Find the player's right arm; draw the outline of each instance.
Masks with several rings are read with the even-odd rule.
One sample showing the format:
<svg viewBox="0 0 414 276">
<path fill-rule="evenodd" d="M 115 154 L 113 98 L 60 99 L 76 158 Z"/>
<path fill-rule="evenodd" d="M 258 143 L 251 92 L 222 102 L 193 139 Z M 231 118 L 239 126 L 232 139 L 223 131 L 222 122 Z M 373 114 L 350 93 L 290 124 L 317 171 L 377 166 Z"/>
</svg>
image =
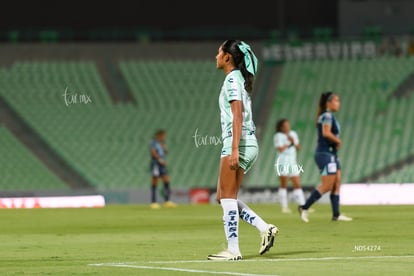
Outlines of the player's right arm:
<svg viewBox="0 0 414 276">
<path fill-rule="evenodd" d="M 156 161 L 157 159 L 157 163 L 158 161 L 161 165 L 166 166 L 166 164 L 165 160 L 162 159 L 159 155 L 154 147 L 151 147 L 151 154 Z"/>
<path fill-rule="evenodd" d="M 284 145 L 286 146 L 276 147 L 277 151 L 282 152 L 286 150 L 289 146 L 288 145 Z"/>
<path fill-rule="evenodd" d="M 274 141 L 274 145 L 275 147 L 278 152 L 282 152 L 286 150 L 289 146 L 289 145 L 284 144 L 281 136 L 277 133 L 276 135 L 275 133 Z"/>
</svg>

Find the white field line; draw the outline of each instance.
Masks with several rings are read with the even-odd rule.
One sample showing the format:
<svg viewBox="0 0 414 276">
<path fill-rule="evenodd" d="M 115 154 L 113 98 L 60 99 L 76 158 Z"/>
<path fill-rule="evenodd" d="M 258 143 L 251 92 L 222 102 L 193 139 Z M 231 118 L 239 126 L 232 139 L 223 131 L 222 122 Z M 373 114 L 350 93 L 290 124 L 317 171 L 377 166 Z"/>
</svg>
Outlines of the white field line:
<svg viewBox="0 0 414 276">
<path fill-rule="evenodd" d="M 320 261 L 343 260 L 347 260 L 370 259 L 391 259 L 410 258 L 414 258 L 414 255 L 410 255 L 396 256 L 389 255 L 387 256 L 354 256 L 334 257 L 330 257 L 298 258 L 274 259 L 252 259 L 242 260 L 239 262 L 284 262 L 305 261 Z M 147 263 L 154 264 L 175 264 L 196 263 L 213 263 L 212 261 L 206 260 L 184 260 L 182 261 L 179 260 L 175 261 L 151 261 Z"/>
<path fill-rule="evenodd" d="M 165 267 L 149 266 L 143 265 L 121 264 L 123 263 L 117 264 L 112 264 L 108 263 L 106 264 L 90 264 L 90 266 L 94 266 L 115 267 L 131 268 L 140 269 L 160 270 L 171 271 L 175 271 L 191 273 L 202 273 L 206 274 L 225 275 L 247 276 L 275 276 L 277 275 L 269 274 L 258 274 L 242 273 L 234 272 L 218 271 L 200 270 L 192 269 L 188 269 L 169 267 Z"/>
<path fill-rule="evenodd" d="M 250 276 L 269 276 L 272 274 L 259 274 L 241 273 L 235 272 L 217 271 L 205 270 L 189 269 L 170 267 L 165 267 L 145 265 L 138 265 L 136 261 L 135 263 L 103 263 L 89 264 L 89 266 L 115 267 L 119 267 L 141 269 L 157 270 L 172 271 L 177 271 L 191 273 L 199 273 L 221 275 Z M 243 260 L 239 262 L 285 262 L 308 261 L 321 261 L 344 260 L 353 260 L 376 259 L 395 259 L 414 258 L 414 255 L 409 255 L 395 256 L 390 255 L 386 256 L 353 256 L 337 257 L 303 258 L 272 259 L 253 259 Z M 213 263 L 217 264 L 217 262 L 206 260 L 192 260 L 182 261 L 179 260 L 175 261 L 151 261 L 146 264 L 175 264 L 198 263 Z"/>
</svg>

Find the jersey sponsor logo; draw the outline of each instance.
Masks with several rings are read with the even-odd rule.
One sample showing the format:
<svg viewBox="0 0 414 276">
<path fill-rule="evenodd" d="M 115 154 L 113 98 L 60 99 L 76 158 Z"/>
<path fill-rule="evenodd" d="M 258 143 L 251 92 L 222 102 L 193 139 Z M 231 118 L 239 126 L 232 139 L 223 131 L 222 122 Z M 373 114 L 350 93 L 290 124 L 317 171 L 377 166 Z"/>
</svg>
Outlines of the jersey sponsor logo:
<svg viewBox="0 0 414 276">
<path fill-rule="evenodd" d="M 328 173 L 336 173 L 337 171 L 337 167 L 336 163 L 328 163 L 328 165 L 327 169 Z"/>
<path fill-rule="evenodd" d="M 229 96 L 230 97 L 238 97 L 238 90 L 234 88 L 232 88 L 228 90 Z"/>
<path fill-rule="evenodd" d="M 233 83 L 234 81 L 232 77 L 228 79 L 229 84 L 230 83 Z"/>
</svg>

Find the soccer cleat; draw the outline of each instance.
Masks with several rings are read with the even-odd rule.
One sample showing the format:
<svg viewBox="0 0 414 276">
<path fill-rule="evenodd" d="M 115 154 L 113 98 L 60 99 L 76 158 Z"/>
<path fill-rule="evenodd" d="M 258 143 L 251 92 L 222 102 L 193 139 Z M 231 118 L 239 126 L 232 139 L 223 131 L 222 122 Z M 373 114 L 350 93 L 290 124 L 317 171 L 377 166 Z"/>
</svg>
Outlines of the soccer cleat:
<svg viewBox="0 0 414 276">
<path fill-rule="evenodd" d="M 275 225 L 269 224 L 265 232 L 262 233 L 261 238 L 261 246 L 259 250 L 260 255 L 262 255 L 268 251 L 269 251 L 271 247 L 273 247 L 275 236 L 278 234 L 279 230 Z"/>
<path fill-rule="evenodd" d="M 242 258 L 241 254 L 234 254 L 226 250 L 215 254 L 208 255 L 207 259 L 209 260 L 216 261 L 237 261 L 242 259 Z"/>
<path fill-rule="evenodd" d="M 342 215 L 340 215 L 337 217 L 333 217 L 332 220 L 335 221 L 351 221 L 354 220 L 350 217 L 347 217 L 347 216 L 340 214 Z"/>
<path fill-rule="evenodd" d="M 300 216 L 302 220 L 303 221 L 307 223 L 309 222 L 308 215 L 308 210 L 303 209 L 300 205 L 298 208 L 298 210 L 300 214 Z"/>
<path fill-rule="evenodd" d="M 163 207 L 169 208 L 173 208 L 177 207 L 177 204 L 171 201 L 166 201 L 163 205 L 165 206 Z"/>
<path fill-rule="evenodd" d="M 160 209 L 161 207 L 161 205 L 157 203 L 151 203 L 150 206 L 151 209 Z"/>
<path fill-rule="evenodd" d="M 289 214 L 287 213 L 292 213 L 291 209 L 287 208 L 282 208 L 282 213 Z"/>
</svg>

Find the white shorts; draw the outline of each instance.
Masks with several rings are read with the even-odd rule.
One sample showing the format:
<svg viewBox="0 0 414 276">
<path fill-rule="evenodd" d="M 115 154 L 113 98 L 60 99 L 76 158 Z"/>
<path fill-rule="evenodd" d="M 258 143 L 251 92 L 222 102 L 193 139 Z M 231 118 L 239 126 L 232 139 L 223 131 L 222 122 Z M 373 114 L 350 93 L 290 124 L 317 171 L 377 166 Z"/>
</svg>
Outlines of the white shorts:
<svg viewBox="0 0 414 276">
<path fill-rule="evenodd" d="M 240 141 L 239 150 L 239 163 L 240 167 L 244 170 L 244 174 L 246 174 L 251 168 L 255 163 L 257 159 L 259 148 L 256 140 L 242 140 Z M 223 143 L 223 149 L 222 147 L 221 157 L 227 156 L 231 155 L 232 150 L 231 145 L 232 147 L 232 140 L 230 139 L 225 139 Z"/>
</svg>

